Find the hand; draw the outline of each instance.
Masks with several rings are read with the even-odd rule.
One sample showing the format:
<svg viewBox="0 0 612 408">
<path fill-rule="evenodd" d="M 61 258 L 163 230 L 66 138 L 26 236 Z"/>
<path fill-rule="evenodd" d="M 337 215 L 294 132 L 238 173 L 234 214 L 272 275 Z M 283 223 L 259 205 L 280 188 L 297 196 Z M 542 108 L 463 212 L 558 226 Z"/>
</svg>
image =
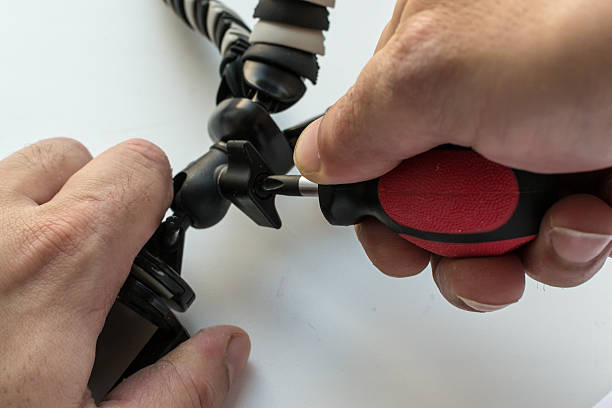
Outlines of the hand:
<svg viewBox="0 0 612 408">
<path fill-rule="evenodd" d="M 517 252 L 503 257 L 474 259 L 447 259 L 434 256 L 432 262 L 434 278 L 443 295 L 455 306 L 472 311 L 494 311 L 518 301 L 524 292 L 525 273 L 548 285 L 568 287 L 584 283 L 599 270 L 612 250 L 612 80 L 610 45 L 612 41 L 612 2 L 585 3 L 577 0 L 523 0 L 502 2 L 491 0 L 400 0 L 373 56 L 350 91 L 333 106 L 324 117 L 307 128 L 296 146 L 295 159 L 299 170 L 311 180 L 325 184 L 358 182 L 382 176 L 404 160 L 444 143 L 469 146 L 487 158 L 510 167 L 542 173 L 579 173 L 565 177 L 562 185 L 569 195 L 552 207 L 543 220 L 537 240 Z M 429 262 L 430 254 L 403 240 L 374 220 L 366 220 L 356 231 L 371 261 L 386 274 L 400 277 L 418 274 Z"/>
<path fill-rule="evenodd" d="M 94 159 L 80 143 L 66 139 L 51 139 L 30 146 L 0 162 L 0 367 L 0 407 L 95 407 L 86 385 L 93 365 L 97 338 L 111 307 L 136 255 L 155 230 L 172 199 L 171 171 L 166 156 L 155 146 L 145 141 L 135 140 L 118 145 Z M 153 366 L 140 371 L 117 387 L 101 406 L 117 408 L 181 407 L 219 407 L 231 384 L 241 373 L 248 357 L 250 346 L 247 334 L 235 327 L 216 327 L 202 331 Z"/>
</svg>

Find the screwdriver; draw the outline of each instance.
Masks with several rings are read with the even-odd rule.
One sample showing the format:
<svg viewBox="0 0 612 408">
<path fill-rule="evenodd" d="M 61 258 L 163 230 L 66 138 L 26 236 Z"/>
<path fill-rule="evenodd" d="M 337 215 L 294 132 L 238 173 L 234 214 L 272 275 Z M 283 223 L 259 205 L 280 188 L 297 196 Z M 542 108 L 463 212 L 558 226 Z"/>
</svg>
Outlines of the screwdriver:
<svg viewBox="0 0 612 408">
<path fill-rule="evenodd" d="M 558 175 L 537 174 L 509 168 L 491 161 L 470 149 L 453 146 L 443 146 L 404 161 L 395 169 L 379 178 L 359 183 L 336 185 L 318 185 L 301 176 L 272 175 L 262 179 L 258 187 L 263 194 L 311 197 L 318 197 L 322 213 L 330 224 L 341 226 L 355 225 L 367 217 L 373 217 L 408 241 L 435 254 L 450 257 L 496 256 L 506 254 L 535 239 L 544 214 L 558 199 Z"/>
</svg>

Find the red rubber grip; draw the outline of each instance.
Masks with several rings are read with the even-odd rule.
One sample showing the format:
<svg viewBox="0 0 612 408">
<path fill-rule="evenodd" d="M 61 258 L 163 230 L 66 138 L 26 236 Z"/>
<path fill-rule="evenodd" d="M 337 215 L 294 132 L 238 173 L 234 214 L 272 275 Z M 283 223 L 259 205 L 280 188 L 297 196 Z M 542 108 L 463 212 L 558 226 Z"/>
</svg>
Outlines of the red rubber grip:
<svg viewBox="0 0 612 408">
<path fill-rule="evenodd" d="M 513 170 L 490 161 L 470 150 L 432 150 L 404 162 L 393 171 L 380 178 L 378 185 L 378 197 L 384 212 L 397 224 L 415 230 L 433 233 L 455 235 L 485 233 L 497 230 L 506 224 L 512 218 L 520 199 L 519 183 Z M 404 238 L 430 251 L 440 255 L 454 257 L 499 255 L 508 252 L 533 239 L 534 235 L 474 243 L 444 242 L 428 240 L 404 234 Z"/>
<path fill-rule="evenodd" d="M 480 243 L 445 243 L 425 240 L 403 234 L 400 234 L 401 237 L 426 250 L 432 253 L 446 257 L 457 258 L 473 257 L 494 256 L 500 256 L 515 250 L 527 243 L 535 239 L 536 235 L 531 235 L 524 237 L 505 240 L 484 242 Z"/>
</svg>

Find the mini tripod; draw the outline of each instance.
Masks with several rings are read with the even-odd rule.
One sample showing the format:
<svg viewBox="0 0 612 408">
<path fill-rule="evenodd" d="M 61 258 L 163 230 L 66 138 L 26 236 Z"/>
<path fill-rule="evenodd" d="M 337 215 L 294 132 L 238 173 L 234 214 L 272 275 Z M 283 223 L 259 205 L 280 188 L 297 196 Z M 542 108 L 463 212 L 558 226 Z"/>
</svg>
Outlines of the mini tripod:
<svg viewBox="0 0 612 408">
<path fill-rule="evenodd" d="M 218 105 L 207 126 L 214 144 L 209 151 L 174 177 L 173 215 L 164 221 L 137 257 L 117 300 L 157 327 L 155 333 L 118 381 L 151 364 L 190 337 L 172 311 L 185 312 L 196 298 L 193 289 L 180 277 L 185 236 L 187 228 L 203 229 L 213 227 L 224 218 L 232 202 L 244 210 L 263 201 L 255 198 L 249 184 L 249 169 L 256 163 L 274 174 L 286 174 L 293 166 L 293 150 L 300 133 L 314 118 L 282 132 L 270 115 L 291 108 L 306 92 L 306 79 L 316 85 L 319 68 L 316 55 L 324 55 L 324 32 L 329 28 L 328 7 L 333 7 L 335 0 L 260 0 L 254 15 L 259 20 L 252 31 L 235 12 L 217 0 L 163 0 L 191 29 L 207 37 L 221 53 L 222 59 L 220 66 L 221 82 L 217 96 Z M 267 211 L 250 211 L 262 215 L 261 222 L 266 223 Z"/>
<path fill-rule="evenodd" d="M 208 132 L 214 143 L 209 151 L 174 177 L 173 215 L 165 220 L 137 257 L 118 300 L 158 327 L 157 332 L 126 371 L 124 377 L 155 361 L 188 337 L 171 310 L 186 312 L 196 296 L 180 275 L 185 234 L 188 228 L 207 229 L 222 221 L 232 203 L 261 227 L 281 228 L 281 221 L 274 204 L 276 195 L 317 196 L 326 219 L 333 225 L 353 225 L 368 217 L 373 217 L 408 241 L 432 253 L 451 257 L 496 256 L 510 252 L 535 239 L 544 213 L 558 198 L 558 176 L 539 174 L 508 168 L 488 160 L 469 148 L 449 145 L 441 146 L 407 160 L 380 178 L 352 184 L 320 186 L 310 184 L 299 176 L 285 176 L 293 166 L 293 152 L 298 137 L 312 119 L 282 132 L 270 116 L 294 105 L 306 92 L 305 80 L 316 83 L 318 71 L 317 55 L 324 53 L 324 32 L 329 27 L 327 7 L 333 6 L 333 0 L 260 0 L 254 15 L 260 20 L 251 32 L 235 13 L 215 0 L 167 0 L 166 2 L 187 25 L 208 37 L 222 53 L 221 83 L 217 97 L 218 105 L 208 123 Z"/>
</svg>

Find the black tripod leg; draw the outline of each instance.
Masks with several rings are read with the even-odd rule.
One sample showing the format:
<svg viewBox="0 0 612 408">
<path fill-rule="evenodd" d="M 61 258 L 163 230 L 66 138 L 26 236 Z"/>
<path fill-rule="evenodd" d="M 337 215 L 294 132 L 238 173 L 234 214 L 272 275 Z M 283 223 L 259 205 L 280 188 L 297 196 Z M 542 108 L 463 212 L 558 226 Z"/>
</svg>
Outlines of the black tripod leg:
<svg viewBox="0 0 612 408">
<path fill-rule="evenodd" d="M 155 363 L 190 337 L 184 329 L 178 332 L 164 329 L 158 329 L 145 346 L 120 377 L 113 387 L 113 389 L 124 380 L 138 371 Z"/>
<path fill-rule="evenodd" d="M 283 132 L 291 148 L 294 149 L 298 139 L 304 130 L 312 123 L 323 116 L 325 114 L 322 114 L 307 120 L 295 126 L 285 130 Z"/>
</svg>

